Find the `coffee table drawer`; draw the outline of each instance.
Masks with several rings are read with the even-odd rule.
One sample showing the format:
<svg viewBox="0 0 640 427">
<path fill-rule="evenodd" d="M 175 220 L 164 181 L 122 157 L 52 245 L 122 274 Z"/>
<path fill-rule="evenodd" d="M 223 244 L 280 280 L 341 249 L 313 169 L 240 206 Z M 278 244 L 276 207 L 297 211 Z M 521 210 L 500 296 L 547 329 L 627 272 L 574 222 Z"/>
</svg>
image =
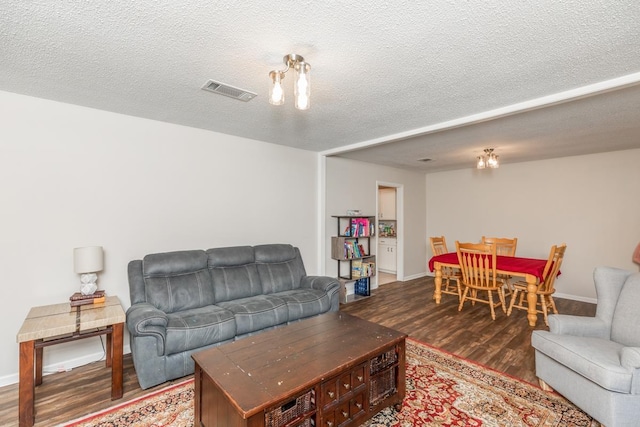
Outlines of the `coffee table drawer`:
<svg viewBox="0 0 640 427">
<path fill-rule="evenodd" d="M 322 395 L 320 405 L 322 407 L 327 407 L 332 405 L 346 396 L 348 396 L 353 392 L 357 392 L 360 388 L 365 386 L 365 372 L 367 367 L 367 363 L 363 363 L 343 374 L 337 378 L 333 378 L 322 383 L 321 390 Z"/>
</svg>

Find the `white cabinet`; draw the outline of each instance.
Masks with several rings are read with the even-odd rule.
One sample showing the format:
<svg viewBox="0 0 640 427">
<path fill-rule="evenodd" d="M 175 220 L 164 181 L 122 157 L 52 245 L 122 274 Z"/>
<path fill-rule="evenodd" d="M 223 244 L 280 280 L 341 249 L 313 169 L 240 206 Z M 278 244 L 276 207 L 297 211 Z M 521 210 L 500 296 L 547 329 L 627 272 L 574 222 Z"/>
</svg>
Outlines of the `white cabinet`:
<svg viewBox="0 0 640 427">
<path fill-rule="evenodd" d="M 381 238 L 378 242 L 378 252 L 376 256 L 379 270 L 384 272 L 395 273 L 397 269 L 396 249 L 397 249 L 396 239 L 387 238 L 383 239 Z"/>
<path fill-rule="evenodd" d="M 379 201 L 379 219 L 390 220 L 396 220 L 396 188 L 380 188 L 378 197 Z"/>
</svg>

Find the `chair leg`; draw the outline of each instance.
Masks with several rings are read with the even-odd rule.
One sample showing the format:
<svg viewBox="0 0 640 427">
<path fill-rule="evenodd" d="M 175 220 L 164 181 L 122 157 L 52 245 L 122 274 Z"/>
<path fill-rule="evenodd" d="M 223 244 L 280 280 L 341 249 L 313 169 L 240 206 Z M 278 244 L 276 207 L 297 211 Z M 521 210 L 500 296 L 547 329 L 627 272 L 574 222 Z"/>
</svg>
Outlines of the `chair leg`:
<svg viewBox="0 0 640 427">
<path fill-rule="evenodd" d="M 505 299 L 506 299 L 504 290 L 503 288 L 499 288 L 498 290 L 498 294 L 500 299 L 502 310 L 505 313 L 507 313 L 507 308 Z"/>
<path fill-rule="evenodd" d="M 509 307 L 507 311 L 507 316 L 510 316 L 516 299 L 519 291 L 518 290 L 517 288 L 514 288 L 513 293 L 512 293 L 510 302 Z"/>
<path fill-rule="evenodd" d="M 467 287 L 465 287 L 464 291 L 460 300 L 458 311 L 461 311 L 467 295 L 469 288 Z"/>
<path fill-rule="evenodd" d="M 488 297 L 491 314 L 492 320 L 495 320 L 496 318 L 493 302 L 493 298 L 492 293 L 491 291 L 488 291 Z"/>
<path fill-rule="evenodd" d="M 549 326 L 548 321 L 547 313 L 548 311 L 545 298 L 544 295 L 540 295 L 540 302 L 544 319 L 544 322 L 547 327 Z"/>
<path fill-rule="evenodd" d="M 549 304 L 552 309 L 554 313 L 554 314 L 558 314 L 558 310 L 557 309 L 553 298 L 552 295 L 548 295 Z"/>
</svg>

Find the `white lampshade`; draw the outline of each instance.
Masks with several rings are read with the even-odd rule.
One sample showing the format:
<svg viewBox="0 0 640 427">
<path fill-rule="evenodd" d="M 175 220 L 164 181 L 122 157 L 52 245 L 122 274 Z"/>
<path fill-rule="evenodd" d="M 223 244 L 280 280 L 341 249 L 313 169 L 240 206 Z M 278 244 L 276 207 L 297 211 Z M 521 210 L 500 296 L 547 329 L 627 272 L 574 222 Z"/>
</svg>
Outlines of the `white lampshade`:
<svg viewBox="0 0 640 427">
<path fill-rule="evenodd" d="M 78 274 L 99 272 L 103 270 L 103 248 L 100 246 L 92 246 L 86 247 L 74 248 L 74 271 Z"/>
</svg>

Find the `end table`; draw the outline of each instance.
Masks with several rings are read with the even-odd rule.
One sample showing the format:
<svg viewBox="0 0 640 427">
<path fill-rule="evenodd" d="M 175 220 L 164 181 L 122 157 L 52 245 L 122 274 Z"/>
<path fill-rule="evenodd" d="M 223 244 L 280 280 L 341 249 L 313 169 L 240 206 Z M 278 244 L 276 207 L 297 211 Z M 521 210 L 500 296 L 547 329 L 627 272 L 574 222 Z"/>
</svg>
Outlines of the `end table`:
<svg viewBox="0 0 640 427">
<path fill-rule="evenodd" d="M 123 332 L 126 316 L 118 298 L 110 295 L 103 303 L 93 304 L 71 307 L 70 303 L 65 303 L 35 307 L 31 309 L 17 335 L 17 341 L 20 345 L 19 374 L 19 427 L 32 427 L 35 421 L 34 404 L 35 386 L 42 384 L 43 347 L 95 336 L 106 335 L 107 340 L 106 351 L 106 366 L 112 369 L 112 400 L 123 397 Z"/>
</svg>

